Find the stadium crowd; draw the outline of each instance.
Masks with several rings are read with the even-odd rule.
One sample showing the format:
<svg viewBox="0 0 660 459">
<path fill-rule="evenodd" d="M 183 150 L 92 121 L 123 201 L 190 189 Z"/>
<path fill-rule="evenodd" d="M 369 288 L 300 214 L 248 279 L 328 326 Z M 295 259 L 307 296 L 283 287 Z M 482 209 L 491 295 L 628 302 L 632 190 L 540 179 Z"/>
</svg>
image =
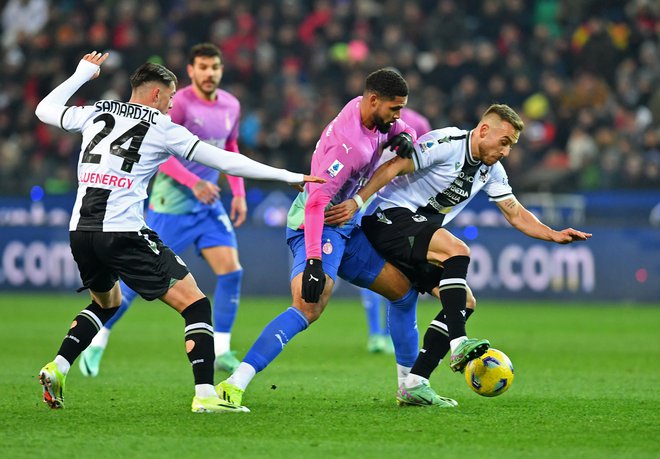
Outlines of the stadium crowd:
<svg viewBox="0 0 660 459">
<path fill-rule="evenodd" d="M 468 128 L 475 125 L 485 108 L 494 102 L 509 104 L 523 116 L 526 126 L 520 142 L 504 163 L 514 189 L 522 191 L 563 191 L 660 188 L 660 3 L 650 0 L 422 0 L 400 2 L 396 0 L 280 0 L 272 2 L 253 0 L 58 0 L 8 0 L 2 11 L 0 90 L 0 194 L 27 194 L 33 185 L 42 185 L 48 193 L 67 193 L 75 189 L 79 138 L 39 124 L 33 113 L 37 103 L 61 81 L 89 48 L 111 52 L 99 80 L 82 88 L 73 102 L 80 105 L 95 98 L 128 99 L 128 75 L 146 59 L 164 64 L 186 82 L 186 51 L 195 43 L 209 40 L 223 49 L 225 68 L 221 86 L 239 98 L 242 105 L 241 152 L 276 166 L 307 172 L 315 143 L 327 121 L 355 94 L 361 93 L 365 75 L 378 67 L 394 66 L 401 71 L 410 85 L 409 106 L 427 116 L 434 128 L 453 126 Z"/>
</svg>

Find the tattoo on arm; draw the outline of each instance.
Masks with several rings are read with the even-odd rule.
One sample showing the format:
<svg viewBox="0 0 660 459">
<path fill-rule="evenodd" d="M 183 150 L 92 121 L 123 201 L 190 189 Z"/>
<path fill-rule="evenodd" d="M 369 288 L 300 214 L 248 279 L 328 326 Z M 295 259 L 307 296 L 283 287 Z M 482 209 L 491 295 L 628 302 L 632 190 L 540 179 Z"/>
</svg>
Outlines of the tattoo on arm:
<svg viewBox="0 0 660 459">
<path fill-rule="evenodd" d="M 510 199 L 506 201 L 503 204 L 505 207 L 512 210 L 513 209 L 517 206 L 517 201 L 514 199 Z"/>
</svg>

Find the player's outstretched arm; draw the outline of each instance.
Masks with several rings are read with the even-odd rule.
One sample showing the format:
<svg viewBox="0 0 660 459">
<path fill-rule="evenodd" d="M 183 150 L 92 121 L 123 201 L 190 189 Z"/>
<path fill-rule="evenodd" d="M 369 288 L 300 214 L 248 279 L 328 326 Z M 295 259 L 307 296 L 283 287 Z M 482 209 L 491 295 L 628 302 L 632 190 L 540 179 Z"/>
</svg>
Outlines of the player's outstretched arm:
<svg viewBox="0 0 660 459">
<path fill-rule="evenodd" d="M 198 176 L 186 168 L 176 157 L 172 156 L 164 163 L 160 167 L 158 171 L 170 177 L 179 183 L 191 189 L 192 192 L 199 201 L 206 204 L 214 203 L 219 198 L 220 188 L 215 184 L 202 179 Z"/>
<path fill-rule="evenodd" d="M 513 197 L 496 203 L 498 207 L 510 224 L 515 228 L 527 235 L 534 238 L 562 244 L 566 244 L 578 241 L 583 241 L 589 239 L 593 234 L 587 233 L 570 228 L 559 231 L 554 230 L 543 223 L 533 214 L 528 210 Z"/>
<path fill-rule="evenodd" d="M 305 182 L 320 183 L 325 183 L 325 179 L 314 176 L 310 176 L 292 172 L 285 169 L 281 169 L 272 167 L 253 160 L 243 155 L 233 153 L 216 147 L 204 142 L 198 142 L 188 159 L 216 169 L 231 175 L 254 179 L 282 181 L 300 188 Z"/>
<path fill-rule="evenodd" d="M 67 107 L 65 105 L 69 98 L 86 82 L 98 77 L 101 64 L 106 60 L 109 55 L 108 53 L 103 54 L 93 51 L 82 58 L 73 75 L 50 92 L 36 107 L 35 114 L 42 122 L 56 126 L 61 128 L 62 114 Z"/>
<path fill-rule="evenodd" d="M 325 214 L 324 221 L 326 225 L 336 225 L 340 226 L 350 220 L 353 216 L 359 210 L 363 203 L 384 186 L 391 181 L 394 177 L 414 171 L 414 165 L 412 159 L 406 159 L 396 156 L 381 165 L 374 173 L 371 178 L 363 188 L 359 190 L 356 196 L 330 208 Z"/>
</svg>

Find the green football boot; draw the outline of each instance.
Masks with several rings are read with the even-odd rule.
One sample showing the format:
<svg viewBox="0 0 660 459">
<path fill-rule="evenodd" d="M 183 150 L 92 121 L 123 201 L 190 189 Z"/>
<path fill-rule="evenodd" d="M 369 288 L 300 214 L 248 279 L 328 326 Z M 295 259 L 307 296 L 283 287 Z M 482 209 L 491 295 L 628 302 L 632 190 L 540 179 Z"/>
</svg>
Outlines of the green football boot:
<svg viewBox="0 0 660 459">
<path fill-rule="evenodd" d="M 63 395 L 66 375 L 61 373 L 55 362 L 50 362 L 42 368 L 39 374 L 39 379 L 40 383 L 43 387 L 43 401 L 53 409 L 59 409 L 64 408 L 64 402 Z"/>
<path fill-rule="evenodd" d="M 438 395 L 429 385 L 427 382 L 423 382 L 419 385 L 411 388 L 405 388 L 403 384 L 399 386 L 396 395 L 397 404 L 400 406 L 414 405 L 419 406 L 437 406 L 441 408 L 452 408 L 458 406 L 458 402 L 452 399 Z"/>
<path fill-rule="evenodd" d="M 95 377 L 99 374 L 100 364 L 105 348 L 98 346 L 88 346 L 81 354 L 79 360 L 79 369 L 84 376 L 91 377 Z"/>
<path fill-rule="evenodd" d="M 216 391 L 219 397 L 225 401 L 237 405 L 241 405 L 244 392 L 244 390 L 232 384 L 226 380 L 219 383 L 216 387 Z"/>
<path fill-rule="evenodd" d="M 471 338 L 469 339 L 465 339 L 456 349 L 451 355 L 450 362 L 450 368 L 455 372 L 459 372 L 463 373 L 468 362 L 483 355 L 490 348 L 490 342 L 486 339 L 477 339 Z"/>
<path fill-rule="evenodd" d="M 387 343 L 387 337 L 377 334 L 368 336 L 367 349 L 368 353 L 382 353 L 386 351 Z"/>
<path fill-rule="evenodd" d="M 214 363 L 214 367 L 216 371 L 223 371 L 227 372 L 232 373 L 239 367 L 240 361 L 235 357 L 236 351 L 228 351 L 221 355 L 216 357 Z"/>
<path fill-rule="evenodd" d="M 191 411 L 194 413 L 242 413 L 251 411 L 246 407 L 228 402 L 216 396 L 206 397 L 202 397 L 194 396 L 191 407 Z"/>
</svg>

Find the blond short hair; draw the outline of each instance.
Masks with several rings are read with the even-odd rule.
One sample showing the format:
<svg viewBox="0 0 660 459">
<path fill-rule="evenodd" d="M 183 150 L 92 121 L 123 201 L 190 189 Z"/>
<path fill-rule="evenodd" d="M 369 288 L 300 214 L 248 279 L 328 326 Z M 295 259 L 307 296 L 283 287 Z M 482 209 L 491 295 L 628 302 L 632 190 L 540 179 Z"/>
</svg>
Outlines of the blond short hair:
<svg viewBox="0 0 660 459">
<path fill-rule="evenodd" d="M 493 104 L 483 113 L 482 119 L 491 113 L 496 115 L 504 121 L 509 122 L 513 126 L 516 131 L 520 133 L 524 128 L 524 123 L 518 114 L 512 108 L 505 104 Z"/>
</svg>

